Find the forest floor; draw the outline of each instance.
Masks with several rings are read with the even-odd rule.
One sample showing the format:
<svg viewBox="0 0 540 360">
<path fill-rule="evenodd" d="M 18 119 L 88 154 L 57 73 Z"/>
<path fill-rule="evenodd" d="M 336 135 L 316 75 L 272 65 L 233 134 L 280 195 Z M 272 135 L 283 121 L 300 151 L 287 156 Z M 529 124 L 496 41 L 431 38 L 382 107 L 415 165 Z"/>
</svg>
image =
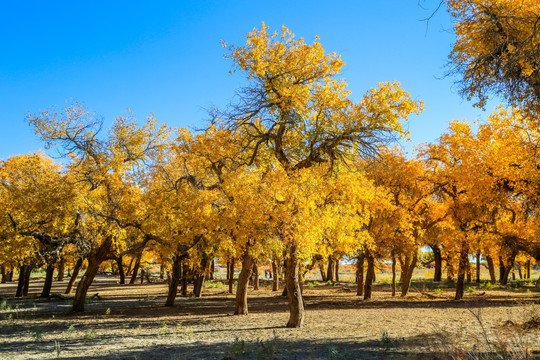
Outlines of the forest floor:
<svg viewBox="0 0 540 360">
<path fill-rule="evenodd" d="M 357 296 L 354 284 L 340 283 L 333 285 L 308 282 L 305 287 L 306 320 L 303 328 L 291 329 L 284 327 L 288 318 L 287 298 L 271 290 L 269 281 L 261 281 L 261 290 L 249 292 L 249 315 L 234 316 L 234 297 L 221 282 L 208 282 L 202 298 L 177 297 L 175 307 L 163 307 L 167 291 L 167 283 L 117 285 L 117 279 L 109 276 L 98 276 L 89 291 L 89 296 L 99 293 L 99 299 L 88 299 L 85 313 L 70 313 L 71 300 L 51 299 L 38 299 L 43 281 L 32 281 L 28 298 L 14 299 L 16 283 L 0 284 L 0 359 L 295 359 L 446 359 L 448 355 L 469 349 L 476 353 L 503 348 L 514 350 L 529 348 L 531 358 L 540 358 L 540 294 L 535 288 L 479 289 L 470 287 L 462 301 L 452 301 L 454 289 L 441 284 L 426 286 L 425 282 L 415 283 L 407 297 L 392 297 L 388 284 L 375 285 L 372 301 L 363 301 Z M 55 282 L 51 293 L 62 294 L 67 282 Z M 516 353 L 508 359 L 519 358 Z"/>
</svg>

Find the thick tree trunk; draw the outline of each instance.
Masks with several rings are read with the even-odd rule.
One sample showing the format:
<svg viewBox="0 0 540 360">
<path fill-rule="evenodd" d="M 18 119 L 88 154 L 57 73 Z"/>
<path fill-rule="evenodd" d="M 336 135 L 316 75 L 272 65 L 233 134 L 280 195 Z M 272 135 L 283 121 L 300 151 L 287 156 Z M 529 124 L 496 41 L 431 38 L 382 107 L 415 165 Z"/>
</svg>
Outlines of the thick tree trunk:
<svg viewBox="0 0 540 360">
<path fill-rule="evenodd" d="M 481 282 L 480 277 L 481 264 L 480 262 L 481 260 L 481 256 L 480 252 L 477 252 L 476 257 L 476 283 L 480 284 L 479 283 Z"/>
<path fill-rule="evenodd" d="M 134 264 L 132 275 L 129 284 L 135 284 L 137 278 L 140 265 L 141 258 L 142 256 L 142 252 L 138 254 L 136 259 L 135 262 L 135 266 Z"/>
<path fill-rule="evenodd" d="M 467 283 L 471 283 L 472 281 L 472 269 L 470 263 L 470 261 L 467 261 L 466 268 L 466 275 Z"/>
<path fill-rule="evenodd" d="M 23 294 L 23 290 L 25 279 L 25 275 L 28 267 L 27 265 L 23 265 L 19 267 L 18 284 L 16 292 L 16 297 L 21 297 Z"/>
<path fill-rule="evenodd" d="M 65 291 L 65 294 L 70 294 L 79 272 L 81 268 L 83 263 L 83 259 L 81 258 L 79 258 L 76 263 L 74 267 L 73 272 L 68 283 L 67 287 Z"/>
<path fill-rule="evenodd" d="M 366 251 L 365 254 L 366 259 L 368 264 L 367 269 L 366 277 L 364 287 L 364 300 L 369 300 L 371 299 L 372 291 L 372 284 L 374 280 L 375 276 L 375 273 L 374 258 L 370 251 Z"/>
<path fill-rule="evenodd" d="M 210 280 L 214 280 L 215 278 L 215 259 L 212 259 L 210 270 L 209 277 Z"/>
<path fill-rule="evenodd" d="M 357 292 L 356 296 L 363 296 L 364 290 L 364 263 L 365 259 L 364 252 L 360 251 L 357 258 L 356 271 Z"/>
<path fill-rule="evenodd" d="M 452 260 L 449 255 L 447 258 L 447 282 L 454 282 L 454 275 L 455 277 L 454 271 L 454 267 L 452 263 Z"/>
<path fill-rule="evenodd" d="M 279 269 L 276 261 L 274 259 L 272 262 L 272 281 L 273 279 L 272 287 L 272 291 L 278 291 L 279 289 Z"/>
<path fill-rule="evenodd" d="M 164 280 L 165 267 L 165 263 L 163 261 L 160 265 L 159 279 L 162 280 Z"/>
<path fill-rule="evenodd" d="M 130 262 L 127 268 L 126 275 L 127 276 L 131 276 L 133 268 L 132 270 L 132 268 L 134 260 L 134 259 L 135 258 L 131 257 Z"/>
<path fill-rule="evenodd" d="M 392 296 L 395 296 L 396 294 L 396 261 L 395 250 L 392 250 L 391 254 L 392 266 Z"/>
<path fill-rule="evenodd" d="M 28 295 L 30 279 L 31 278 L 31 274 L 33 267 L 29 265 L 26 270 L 24 277 L 23 290 L 23 296 L 27 296 Z"/>
<path fill-rule="evenodd" d="M 49 298 L 53 280 L 55 266 L 53 265 L 55 264 L 48 264 L 46 270 L 46 275 L 43 288 L 41 293 L 40 298 Z"/>
<path fill-rule="evenodd" d="M 188 277 L 190 274 L 190 268 L 189 264 L 187 260 L 184 260 L 182 264 L 182 276 L 181 295 L 184 297 L 188 296 L 187 287 L 188 289 Z"/>
<path fill-rule="evenodd" d="M 87 293 L 99 269 L 100 264 L 107 259 L 110 254 L 112 243 L 112 236 L 107 236 L 97 250 L 88 256 L 88 267 L 82 278 L 78 283 L 74 301 L 72 307 L 72 311 L 77 312 L 83 312 Z"/>
<path fill-rule="evenodd" d="M 486 255 L 486 261 L 487 261 L 490 278 L 491 283 L 494 284 L 497 282 L 496 277 L 495 268 L 493 260 L 491 256 Z"/>
<path fill-rule="evenodd" d="M 205 279 L 210 268 L 211 263 L 208 258 L 203 257 L 200 264 L 201 268 L 197 275 L 197 276 L 194 283 L 194 296 L 198 298 L 202 296 L 202 291 Z"/>
<path fill-rule="evenodd" d="M 334 272 L 335 268 L 334 259 L 332 255 L 331 254 L 328 258 L 327 275 L 327 281 L 331 281 L 334 282 L 335 280 Z"/>
<path fill-rule="evenodd" d="M 7 280 L 7 282 L 12 282 L 13 280 L 14 267 L 10 267 L 10 269 L 8 273 Z"/>
<path fill-rule="evenodd" d="M 434 256 L 434 277 L 433 281 L 436 282 L 441 282 L 442 280 L 442 256 L 440 246 L 436 245 L 431 246 Z"/>
<path fill-rule="evenodd" d="M 318 264 L 321 275 L 321 278 L 322 282 L 326 282 L 327 280 L 326 273 L 324 268 L 324 264 L 322 262 Z"/>
<path fill-rule="evenodd" d="M 455 300 L 462 300 L 464 293 L 464 285 L 466 272 L 469 261 L 468 254 L 469 256 L 469 246 L 467 242 L 463 242 L 461 245 L 461 249 L 458 268 L 458 275 L 456 285 L 456 291 Z"/>
<path fill-rule="evenodd" d="M 530 279 L 530 272 L 531 266 L 531 262 L 529 259 L 526 263 L 526 278 L 529 279 Z"/>
<path fill-rule="evenodd" d="M 524 277 L 523 278 L 523 273 L 521 267 L 521 265 L 518 265 L 518 270 L 519 278 L 521 281 Z"/>
<path fill-rule="evenodd" d="M 504 263 L 503 258 L 502 256 L 499 256 L 499 282 L 502 284 L 506 284 L 506 280 L 504 279 L 507 279 L 509 271 L 507 273 L 506 271 L 506 267 Z"/>
<path fill-rule="evenodd" d="M 337 258 L 335 261 L 335 281 L 337 282 L 341 281 L 339 279 L 339 261 Z"/>
<path fill-rule="evenodd" d="M 418 256 L 418 249 L 414 248 L 412 253 L 407 253 L 404 259 L 400 257 L 401 273 L 401 297 L 405 297 L 409 290 L 411 283 L 414 270 L 416 267 Z"/>
<path fill-rule="evenodd" d="M 287 324 L 287 327 L 296 328 L 303 326 L 304 318 L 304 305 L 299 282 L 299 264 L 297 254 L 297 244 L 294 242 L 289 245 L 286 261 L 286 268 L 285 279 L 288 299 L 289 303 L 290 317 Z"/>
<path fill-rule="evenodd" d="M 255 262 L 253 257 L 249 253 L 247 248 L 242 261 L 242 267 L 238 279 L 236 295 L 235 311 L 234 314 L 237 315 L 248 315 L 248 305 L 247 300 L 248 286 L 249 280 L 253 271 Z"/>
<path fill-rule="evenodd" d="M 115 259 L 117 264 L 119 276 L 119 284 L 125 284 L 125 275 L 123 265 L 123 260 L 122 256 L 120 256 Z"/>
<path fill-rule="evenodd" d="M 1 283 L 6 283 L 7 281 L 7 276 L 6 269 L 5 265 L 2 265 L 0 268 L 2 278 L 1 279 Z"/>
<path fill-rule="evenodd" d="M 236 259 L 232 258 L 229 263 L 228 270 L 228 277 L 229 293 L 231 294 L 233 293 L 234 277 L 234 270 L 235 260 Z"/>
<path fill-rule="evenodd" d="M 169 282 L 168 293 L 166 301 L 164 306 L 174 306 L 174 303 L 178 289 L 178 287 L 180 280 L 182 261 L 182 257 L 178 254 L 174 254 L 173 264 L 171 271 L 171 276 Z"/>
<path fill-rule="evenodd" d="M 62 258 L 59 263 L 58 266 L 57 282 L 58 281 L 63 281 L 64 279 L 65 261 L 66 260 Z"/>
<path fill-rule="evenodd" d="M 259 272 L 258 265 L 255 263 L 254 262 L 253 269 L 253 290 L 259 290 L 260 285 L 259 278 Z"/>
</svg>

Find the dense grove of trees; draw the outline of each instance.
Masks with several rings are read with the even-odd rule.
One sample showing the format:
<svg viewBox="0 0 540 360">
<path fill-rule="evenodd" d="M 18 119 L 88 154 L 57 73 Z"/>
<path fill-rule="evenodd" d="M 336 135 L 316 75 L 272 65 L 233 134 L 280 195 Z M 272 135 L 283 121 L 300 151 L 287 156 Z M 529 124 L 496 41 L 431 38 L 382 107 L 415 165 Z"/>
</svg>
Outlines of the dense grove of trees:
<svg viewBox="0 0 540 360">
<path fill-rule="evenodd" d="M 357 294 L 369 300 L 376 266 L 383 263 L 392 264 L 392 288 L 396 295 L 396 272 L 400 270 L 401 297 L 407 295 L 414 270 L 428 255 L 435 267 L 434 281 L 441 281 L 445 269 L 448 280 L 456 281 L 456 300 L 462 299 L 466 274 L 471 273 L 472 259 L 486 258 L 491 281 L 505 283 L 514 267 L 524 271 L 540 261 L 540 186 L 538 106 L 540 102 L 538 56 L 533 56 L 540 42 L 536 27 L 540 11 L 535 1 L 447 1 L 455 20 L 458 38 L 451 56 L 457 71 L 463 74 L 463 92 L 484 104 L 487 94 L 495 92 L 507 99 L 510 107 L 501 107 L 477 127 L 455 120 L 436 143 L 422 145 L 414 158 L 407 158 L 392 142 L 407 135 L 401 123 L 424 107 L 396 83 L 382 83 L 354 102 L 344 80 L 338 77 L 343 64 L 339 55 L 325 52 L 317 38 L 311 45 L 293 36 L 287 28 L 270 35 L 265 25 L 248 34 L 246 46 L 226 46 L 236 71 L 246 74 L 246 87 L 239 90 L 236 103 L 218 112 L 205 132 L 193 133 L 164 125 L 159 127 L 151 116 L 140 126 L 133 116 L 118 117 L 110 129 L 105 129 L 102 120 L 79 103 L 29 116 L 28 121 L 45 144 L 64 153 L 63 167 L 41 152 L 12 157 L 0 163 L 0 262 L 3 282 L 13 281 L 13 272 L 18 273 L 17 296 L 26 296 L 31 269 L 45 267 L 47 276 L 41 297 L 49 297 L 55 267 L 62 277 L 67 266 L 72 272 L 66 293 L 76 286 L 73 311 L 83 311 L 87 292 L 100 268 L 112 266 L 123 284 L 145 274 L 144 264 L 159 264 L 162 277 L 168 277 L 169 290 L 166 305 L 171 307 L 178 292 L 185 294 L 188 280 L 194 284 L 194 296 L 201 296 L 204 282 L 212 275 L 215 261 L 227 265 L 230 293 L 234 266 L 241 267 L 236 293 L 236 314 L 248 314 L 248 280 L 259 264 L 272 264 L 275 274 L 283 273 L 290 310 L 289 327 L 301 327 L 305 318 L 301 284 L 307 271 L 320 267 L 323 280 L 336 279 L 338 262 L 345 258 L 357 261 Z M 509 12 L 530 22 L 506 17 Z M 84 272 L 77 285 L 75 281 L 80 270 Z M 275 275 L 274 290 L 280 289 Z"/>
</svg>

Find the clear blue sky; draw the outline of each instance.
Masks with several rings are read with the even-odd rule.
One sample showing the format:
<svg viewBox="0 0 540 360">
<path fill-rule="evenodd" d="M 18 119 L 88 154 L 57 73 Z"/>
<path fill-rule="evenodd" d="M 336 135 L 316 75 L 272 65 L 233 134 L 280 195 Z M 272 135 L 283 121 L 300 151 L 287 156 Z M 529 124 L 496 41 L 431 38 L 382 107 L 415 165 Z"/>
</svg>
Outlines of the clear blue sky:
<svg viewBox="0 0 540 360">
<path fill-rule="evenodd" d="M 430 15 L 439 0 L 425 0 L 426 11 L 415 0 L 344 1 L 331 3 L 327 1 L 106 1 L 30 1 L 4 0 L 0 3 L 0 39 L 1 43 L 0 70 L 0 159 L 40 149 L 42 145 L 25 121 L 25 113 L 33 113 L 74 100 L 82 103 L 110 122 L 130 107 L 141 121 L 153 111 L 159 121 L 174 126 L 201 128 L 207 117 L 204 109 L 212 105 L 224 106 L 242 82 L 240 75 L 228 75 L 232 63 L 223 57 L 225 51 L 220 44 L 220 39 L 239 46 L 245 43 L 245 34 L 264 21 L 273 31 L 286 24 L 296 35 L 311 42 L 317 34 L 326 50 L 339 52 L 346 64 L 343 74 L 350 86 L 353 99 L 358 100 L 365 91 L 379 82 L 397 80 L 413 97 L 424 101 L 426 109 L 422 115 L 412 118 L 408 125 L 412 139 L 407 148 L 418 143 L 435 141 L 452 119 L 476 119 L 487 115 L 460 98 L 451 78 L 442 79 L 453 40 L 450 18 L 442 8 L 432 20 L 426 34 L 426 23 L 420 20 Z"/>
</svg>

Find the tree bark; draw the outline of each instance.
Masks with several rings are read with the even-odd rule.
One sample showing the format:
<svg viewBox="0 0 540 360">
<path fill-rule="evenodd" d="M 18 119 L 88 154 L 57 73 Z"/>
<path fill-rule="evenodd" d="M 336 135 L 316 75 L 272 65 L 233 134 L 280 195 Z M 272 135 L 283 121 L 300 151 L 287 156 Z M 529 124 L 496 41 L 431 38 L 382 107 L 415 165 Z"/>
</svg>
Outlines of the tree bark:
<svg viewBox="0 0 540 360">
<path fill-rule="evenodd" d="M 235 260 L 236 259 L 232 258 L 229 263 L 228 270 L 228 277 L 229 293 L 232 294 L 233 292 L 234 274 L 234 270 Z"/>
<path fill-rule="evenodd" d="M 81 258 L 79 258 L 76 263 L 74 267 L 73 272 L 68 283 L 67 287 L 65 291 L 65 294 L 69 294 L 70 293 L 75 282 L 79 272 L 81 268 L 83 263 L 83 259 Z"/>
<path fill-rule="evenodd" d="M 506 269 L 503 258 L 500 254 L 499 259 L 499 282 L 502 284 L 506 284 L 507 274 Z"/>
<path fill-rule="evenodd" d="M 368 300 L 371 299 L 372 291 L 372 284 L 375 277 L 374 257 L 369 250 L 364 253 L 368 264 L 365 282 L 364 287 L 364 300 Z"/>
<path fill-rule="evenodd" d="M 53 265 L 55 264 L 48 264 L 46 270 L 46 275 L 43 288 L 41 293 L 40 298 L 49 298 L 53 280 L 55 266 Z"/>
<path fill-rule="evenodd" d="M 209 277 L 210 280 L 214 280 L 215 274 L 215 259 L 212 259 L 211 266 L 210 270 Z"/>
<path fill-rule="evenodd" d="M 165 267 L 165 263 L 163 261 L 160 265 L 159 279 L 162 280 L 164 280 Z"/>
<path fill-rule="evenodd" d="M 199 271 L 195 280 L 194 287 L 194 296 L 198 298 L 202 296 L 202 291 L 205 279 L 209 270 L 211 263 L 205 256 L 201 261 L 201 268 Z"/>
<path fill-rule="evenodd" d="M 364 252 L 360 251 L 357 258 L 356 271 L 357 292 L 356 296 L 363 296 L 364 290 L 364 263 L 365 259 Z"/>
<path fill-rule="evenodd" d="M 140 268 L 140 263 L 142 255 L 142 252 L 140 252 L 137 256 L 133 269 L 132 275 L 130 280 L 129 284 L 135 284 L 138 274 L 139 266 Z"/>
<path fill-rule="evenodd" d="M 471 283 L 472 281 L 472 271 L 470 263 L 470 262 L 468 259 L 466 266 L 466 275 L 467 283 Z"/>
<path fill-rule="evenodd" d="M 82 278 L 78 283 L 74 301 L 72 307 L 72 311 L 77 312 L 83 312 L 86 299 L 86 295 L 99 269 L 100 264 L 109 257 L 112 244 L 112 236 L 108 235 L 104 240 L 102 244 L 92 253 L 88 257 L 88 267 Z"/>
<path fill-rule="evenodd" d="M 165 306 L 174 306 L 174 303 L 178 289 L 178 286 L 180 281 L 180 277 L 182 261 L 182 257 L 177 253 L 172 256 L 174 257 L 173 262 L 169 284 L 168 291 L 167 300 L 166 298 Z"/>
<path fill-rule="evenodd" d="M 334 263 L 334 259 L 332 255 L 328 256 L 327 277 L 326 275 L 327 281 L 331 281 L 334 282 L 335 280 L 334 273 L 335 267 Z"/>
<path fill-rule="evenodd" d="M 249 248 L 246 248 L 242 262 L 242 267 L 238 279 L 236 295 L 235 310 L 234 315 L 248 315 L 248 305 L 247 300 L 248 286 L 249 280 L 253 271 L 255 267 L 255 262 L 253 257 L 249 253 Z"/>
<path fill-rule="evenodd" d="M 429 247 L 431 247 L 433 251 L 434 257 L 434 277 L 433 281 L 436 282 L 441 282 L 442 280 L 442 256 L 440 247 L 437 245 L 433 245 Z"/>
<path fill-rule="evenodd" d="M 447 259 L 447 282 L 454 282 L 454 267 L 452 263 L 452 260 L 450 256 L 448 256 Z"/>
<path fill-rule="evenodd" d="M 187 259 L 183 261 L 182 266 L 182 278 L 181 295 L 184 297 L 188 296 L 187 288 L 188 286 L 188 277 L 190 274 L 190 267 L 188 262 Z"/>
<path fill-rule="evenodd" d="M 299 266 L 297 254 L 297 246 L 295 242 L 292 242 L 288 247 L 288 252 L 286 260 L 286 268 L 285 279 L 288 299 L 289 303 L 290 317 L 287 324 L 287 327 L 295 328 L 302 327 L 303 325 L 305 313 L 303 300 L 300 287 L 299 278 Z"/>
<path fill-rule="evenodd" d="M 480 284 L 479 283 L 481 282 L 480 277 L 481 266 L 480 262 L 481 260 L 481 256 L 480 252 L 477 252 L 476 257 L 476 283 Z"/>
<path fill-rule="evenodd" d="M 486 261 L 487 261 L 490 278 L 491 283 L 494 284 L 495 284 L 497 280 L 496 279 L 495 268 L 493 260 L 494 259 L 490 256 L 486 255 Z"/>
<path fill-rule="evenodd" d="M 58 267 L 57 281 L 63 281 L 64 279 L 65 261 L 66 260 L 62 258 L 59 262 Z"/>
<path fill-rule="evenodd" d="M 336 259 L 335 262 L 335 281 L 337 282 L 341 281 L 339 279 L 339 259 Z"/>
<path fill-rule="evenodd" d="M 278 291 L 279 289 L 279 269 L 276 261 L 274 260 L 272 260 L 272 281 L 273 279 L 272 287 L 272 291 Z"/>
<path fill-rule="evenodd" d="M 121 256 L 115 258 L 117 264 L 119 276 L 119 284 L 125 284 L 125 275 L 123 265 L 123 257 Z"/>
<path fill-rule="evenodd" d="M 531 262 L 529 259 L 526 263 L 526 278 L 529 279 L 530 279 L 530 272 L 531 266 Z"/>
<path fill-rule="evenodd" d="M 253 290 L 259 290 L 260 285 L 259 278 L 259 272 L 257 263 L 254 263 L 253 266 L 253 280 L 254 278 L 253 286 Z"/>
<path fill-rule="evenodd" d="M 407 253 L 404 258 L 400 258 L 401 272 L 401 297 L 405 297 L 409 290 L 411 284 L 413 272 L 416 267 L 418 256 L 418 249 L 414 247 L 412 253 Z"/>
<path fill-rule="evenodd" d="M 392 296 L 394 297 L 396 294 L 396 257 L 394 248 L 391 252 L 392 264 Z"/>
<path fill-rule="evenodd" d="M 467 240 L 461 244 L 461 249 L 458 268 L 458 275 L 456 285 L 456 291 L 455 300 L 462 300 L 464 293 L 464 285 L 466 272 L 469 261 L 468 254 L 469 256 L 469 246 Z"/>
<path fill-rule="evenodd" d="M 2 265 L 0 268 L 2 278 L 1 279 L 1 283 L 6 283 L 7 281 L 7 276 L 6 269 L 5 265 Z"/>
<path fill-rule="evenodd" d="M 30 277 L 31 279 L 31 274 L 33 267 L 30 265 L 29 265 L 26 270 L 24 277 L 23 290 L 23 296 L 28 296 Z"/>
<path fill-rule="evenodd" d="M 23 294 L 23 290 L 25 279 L 25 275 L 28 267 L 27 265 L 23 265 L 19 267 L 19 269 L 18 284 L 16 292 L 16 297 L 21 297 Z"/>
<path fill-rule="evenodd" d="M 12 266 L 8 272 L 7 281 L 8 282 L 12 282 L 13 280 L 14 267 Z"/>
</svg>

